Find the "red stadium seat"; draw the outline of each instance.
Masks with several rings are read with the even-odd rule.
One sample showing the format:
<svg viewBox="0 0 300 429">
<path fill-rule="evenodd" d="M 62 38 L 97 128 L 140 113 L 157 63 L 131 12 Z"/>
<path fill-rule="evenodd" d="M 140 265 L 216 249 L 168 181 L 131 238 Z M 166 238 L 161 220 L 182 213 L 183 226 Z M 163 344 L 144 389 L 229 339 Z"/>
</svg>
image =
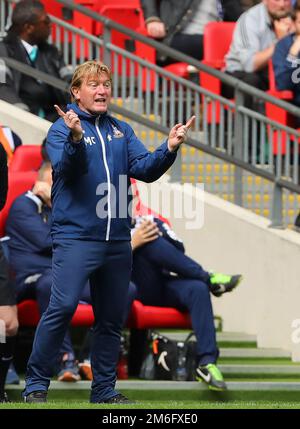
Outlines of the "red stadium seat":
<svg viewBox="0 0 300 429">
<path fill-rule="evenodd" d="M 295 117 L 284 109 L 269 102 L 265 103 L 266 116 L 271 119 L 284 125 L 286 125 L 292 128 L 296 128 Z M 280 152 L 282 156 L 286 154 L 286 150 L 287 140 L 293 141 L 296 139 L 290 136 L 285 132 L 274 131 L 272 134 L 269 125 L 267 128 L 271 141 L 272 139 L 273 154 L 276 155 Z M 281 91 L 277 89 L 276 84 L 275 77 L 272 60 L 269 60 L 268 67 L 269 89 L 267 93 L 275 97 L 283 100 L 288 102 L 293 99 L 293 92 L 288 90 Z"/>
<path fill-rule="evenodd" d="M 15 172 L 36 171 L 40 168 L 42 161 L 41 146 L 37 145 L 22 145 L 17 147 L 12 158 L 9 168 L 10 173 Z"/>
<path fill-rule="evenodd" d="M 132 307 L 132 320 L 133 326 L 137 329 L 145 329 L 168 328 L 176 328 L 187 329 L 191 328 L 191 321 L 190 317 L 188 313 L 184 313 L 174 308 L 165 307 L 147 306 L 143 305 L 140 301 L 135 300 Z"/>
<path fill-rule="evenodd" d="M 26 300 L 18 304 L 18 318 L 20 326 L 33 327 L 37 326 L 40 319 L 39 311 L 37 303 L 35 300 Z M 94 321 L 94 317 L 93 313 L 92 306 L 88 304 L 79 304 L 75 313 L 72 319 L 71 326 L 92 326 Z"/>
<path fill-rule="evenodd" d="M 229 50 L 235 26 L 235 22 L 211 22 L 206 25 L 204 30 L 203 49 L 204 53 L 202 63 L 215 69 L 222 70 L 225 65 L 225 56 Z M 221 95 L 221 81 L 217 78 L 212 76 L 206 72 L 200 71 L 200 82 L 201 86 L 209 91 L 219 95 Z M 213 122 L 219 122 L 220 118 L 220 102 L 212 102 L 208 101 L 207 108 L 207 120 L 209 123 Z M 213 119 L 213 114 L 215 115 L 215 119 Z"/>
</svg>

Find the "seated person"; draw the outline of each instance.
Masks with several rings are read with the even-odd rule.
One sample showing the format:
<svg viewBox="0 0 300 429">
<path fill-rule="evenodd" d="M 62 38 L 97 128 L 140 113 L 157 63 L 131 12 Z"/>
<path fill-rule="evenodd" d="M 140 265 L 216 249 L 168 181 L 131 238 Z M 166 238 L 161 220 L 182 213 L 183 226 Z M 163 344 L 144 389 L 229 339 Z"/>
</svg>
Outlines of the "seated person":
<svg viewBox="0 0 300 429">
<path fill-rule="evenodd" d="M 206 0 L 197 1 L 183 0 L 179 2 L 176 0 L 141 0 L 141 5 L 145 19 L 146 28 L 149 36 L 177 50 L 198 60 L 203 60 L 203 37 L 205 25 L 212 21 L 219 21 L 222 14 L 223 20 L 234 21 L 239 17 L 243 10 L 239 0 L 222 0 L 218 1 Z M 168 60 L 161 54 L 159 54 L 158 63 L 165 65 L 167 63 L 175 61 Z"/>
<path fill-rule="evenodd" d="M 198 380 L 204 380 L 211 390 L 225 390 L 226 386 L 221 373 L 216 364 L 219 352 L 217 347 L 212 306 L 209 292 L 218 297 L 224 293 L 232 291 L 242 279 L 241 275 L 232 276 L 207 272 L 196 262 L 184 254 L 184 247 L 182 242 L 168 226 L 159 219 L 147 218 L 137 218 L 135 227 L 132 232 L 133 263 L 132 280 L 137 288 L 137 298 L 145 305 L 164 306 L 190 311 L 192 326 L 195 333 L 197 342 L 197 356 L 198 360 L 196 372 Z"/>
<path fill-rule="evenodd" d="M 291 6 L 290 0 L 279 1 L 269 0 L 265 0 L 260 3 L 252 7 L 242 14 L 238 20 L 235 28 L 230 48 L 225 58 L 225 72 L 238 79 L 242 80 L 246 83 L 262 90 L 266 90 L 269 86 L 268 77 L 268 62 L 272 57 L 277 41 L 283 38 L 291 31 L 292 23 L 290 18 Z M 232 99 L 234 95 L 233 88 L 226 85 L 222 85 L 222 91 L 223 95 Z M 245 106 L 249 108 L 253 108 L 253 101 L 251 96 L 245 94 Z"/>
<path fill-rule="evenodd" d="M 300 89 L 299 85 L 300 79 L 300 5 L 296 5 L 292 14 L 292 19 L 294 23 L 294 32 L 281 39 L 277 44 L 272 59 L 274 70 L 276 84 L 277 90 L 289 90 L 293 91 L 294 98 L 293 99 L 293 103 L 300 107 Z"/>
<path fill-rule="evenodd" d="M 32 190 L 16 198 L 10 210 L 6 224 L 6 233 L 10 237 L 9 244 L 9 262 L 15 273 L 16 277 L 16 285 L 17 303 L 27 299 L 36 299 L 42 316 L 48 305 L 52 280 L 51 275 L 52 255 L 52 242 L 50 234 L 51 214 L 51 187 L 52 179 L 51 175 L 52 171 L 50 163 L 44 163 L 39 172 L 37 181 Z M 63 381 L 76 381 L 80 379 L 75 361 L 75 356 L 69 333 L 67 333 L 62 346 L 59 359 L 61 368 L 58 374 L 58 380 Z"/>
<path fill-rule="evenodd" d="M 28 299 L 36 299 L 42 316 L 48 306 L 52 282 L 52 242 L 50 234 L 51 224 L 51 201 L 52 171 L 50 162 L 44 162 L 39 171 L 38 179 L 32 189 L 16 198 L 10 210 L 6 224 L 6 233 L 10 238 L 9 242 L 10 264 L 16 275 L 17 302 Z M 60 351 L 59 361 L 60 367 L 58 374 L 58 381 L 76 381 L 80 379 L 79 371 L 69 333 L 67 333 Z M 89 287 L 87 284 L 82 293 L 81 300 L 87 303 L 91 303 Z M 127 313 L 135 296 L 134 285 L 130 286 Z M 124 317 L 127 321 L 128 313 Z"/>
<path fill-rule="evenodd" d="M 22 0 L 13 8 L 12 19 L 12 25 L 9 29 L 7 35 L 0 44 L 0 56 L 12 58 L 31 67 L 46 73 L 56 78 L 68 80 L 71 76 L 73 71 L 70 67 L 66 66 L 62 57 L 55 46 L 46 42 L 51 32 L 51 22 L 41 2 L 36 0 Z M 57 119 L 57 115 L 53 107 L 54 104 L 64 105 L 67 101 L 66 95 L 61 91 L 51 87 L 33 77 L 23 74 L 16 70 L 6 66 L 6 84 L 0 84 L 0 99 L 1 99 L 48 120 L 53 121 Z"/>
<path fill-rule="evenodd" d="M 18 135 L 13 132 L 10 128 L 11 127 L 5 126 L 0 124 L 0 142 L 5 150 L 6 152 L 8 163 L 9 163 L 11 159 L 16 148 L 22 144 L 22 141 Z"/>
</svg>

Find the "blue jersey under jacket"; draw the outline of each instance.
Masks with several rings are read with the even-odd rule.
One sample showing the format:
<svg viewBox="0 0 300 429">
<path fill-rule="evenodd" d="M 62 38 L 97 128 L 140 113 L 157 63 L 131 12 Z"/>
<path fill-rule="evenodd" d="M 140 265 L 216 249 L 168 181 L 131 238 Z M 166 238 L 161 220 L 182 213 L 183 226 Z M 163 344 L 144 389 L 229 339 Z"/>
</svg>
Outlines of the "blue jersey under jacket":
<svg viewBox="0 0 300 429">
<path fill-rule="evenodd" d="M 176 157 L 176 153 L 169 152 L 166 141 L 151 154 L 138 139 L 129 125 L 105 113 L 98 116 L 94 116 L 80 110 L 76 104 L 71 104 L 66 107 L 72 109 L 77 113 L 80 119 L 84 134 L 81 142 L 77 143 L 72 142 L 69 129 L 61 118 L 52 125 L 48 133 L 46 146 L 53 168 L 52 207 L 52 235 L 54 239 L 73 238 L 78 238 L 86 240 L 130 240 L 130 229 L 131 221 L 128 209 L 127 193 L 130 183 L 130 177 L 147 182 L 155 181 L 172 165 Z"/>
</svg>

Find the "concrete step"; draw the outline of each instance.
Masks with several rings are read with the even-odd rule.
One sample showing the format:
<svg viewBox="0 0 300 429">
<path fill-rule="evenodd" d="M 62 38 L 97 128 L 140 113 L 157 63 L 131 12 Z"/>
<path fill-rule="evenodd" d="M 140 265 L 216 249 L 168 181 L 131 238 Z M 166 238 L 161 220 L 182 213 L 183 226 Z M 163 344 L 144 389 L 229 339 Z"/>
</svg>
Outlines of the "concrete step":
<svg viewBox="0 0 300 429">
<path fill-rule="evenodd" d="M 249 348 L 220 348 L 220 355 L 223 359 L 224 357 L 233 358 L 286 358 L 290 358 L 290 352 L 285 350 L 277 349 L 267 349 L 259 348 L 261 349 Z"/>
<path fill-rule="evenodd" d="M 300 365 L 266 365 L 258 363 L 257 365 L 253 364 L 254 365 L 248 364 L 244 365 L 234 364 L 222 364 L 218 365 L 219 369 L 220 369 L 224 376 L 239 375 L 252 376 L 258 374 L 262 375 L 269 376 L 273 375 L 277 377 L 280 376 L 300 376 Z"/>
<path fill-rule="evenodd" d="M 117 381 L 116 388 L 120 390 L 155 390 L 159 391 L 166 390 L 207 390 L 205 383 L 193 382 L 166 381 L 160 380 L 151 381 L 139 380 L 135 381 L 122 380 Z M 234 391 L 300 391 L 300 382 L 278 381 L 229 381 L 227 384 L 229 392 Z M 52 381 L 50 389 L 53 390 L 63 390 L 76 391 L 89 390 L 91 385 L 90 381 L 81 381 L 74 383 L 65 383 L 56 381 Z M 10 385 L 6 386 L 6 391 L 23 390 L 25 385 L 24 380 L 18 385 Z"/>
</svg>

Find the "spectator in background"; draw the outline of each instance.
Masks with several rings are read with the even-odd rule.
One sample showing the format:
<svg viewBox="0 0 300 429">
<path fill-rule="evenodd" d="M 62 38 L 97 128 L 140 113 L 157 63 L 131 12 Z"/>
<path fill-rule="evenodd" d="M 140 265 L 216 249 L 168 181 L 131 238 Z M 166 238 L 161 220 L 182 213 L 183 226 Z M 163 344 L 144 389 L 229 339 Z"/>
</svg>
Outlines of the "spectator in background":
<svg viewBox="0 0 300 429">
<path fill-rule="evenodd" d="M 217 347 L 210 292 L 219 298 L 223 293 L 232 291 L 242 279 L 241 274 L 233 276 L 208 272 L 192 259 L 185 255 L 185 251 L 182 241 L 178 239 L 169 226 L 158 219 L 149 216 L 145 219 L 137 217 L 135 226 L 132 232 L 133 265 L 132 274 L 132 280 L 137 288 L 137 299 L 146 305 L 163 306 L 186 310 L 190 313 L 192 326 L 196 336 L 197 344 L 197 355 L 198 359 L 196 373 L 198 379 L 206 382 L 211 390 L 226 390 L 226 386 L 221 373 L 216 364 L 219 352 Z"/>
<path fill-rule="evenodd" d="M 14 291 L 9 281 L 8 268 L 1 244 L 0 242 L 0 323 L 1 321 L 0 330 L 0 402 L 8 402 L 8 399 L 4 389 L 6 377 L 9 367 L 13 359 L 15 341 L 18 328 L 17 310 L 15 300 Z M 6 152 L 0 143 L 0 211 L 2 210 L 5 204 L 8 190 L 8 180 L 7 157 Z M 5 342 L 3 342 L 2 335 L 5 335 Z"/>
<path fill-rule="evenodd" d="M 291 10 L 291 0 L 264 0 L 259 4 L 255 5 L 242 14 L 238 20 L 234 31 L 233 38 L 229 51 L 225 58 L 226 62 L 225 71 L 229 74 L 259 89 L 263 90 L 267 89 L 269 85 L 268 78 L 268 62 L 271 58 L 275 48 L 276 42 L 284 37 L 291 31 L 292 23 L 290 16 Z M 223 95 L 229 98 L 234 97 L 233 88 L 223 85 Z M 245 105 L 250 108 L 252 107 L 252 96 L 245 96 Z"/>
<path fill-rule="evenodd" d="M 292 19 L 294 23 L 294 32 L 281 39 L 277 44 L 272 59 L 274 71 L 277 90 L 292 90 L 294 95 L 293 102 L 294 104 L 300 107 L 300 88 L 299 84 L 300 80 L 300 4 L 295 6 L 292 15 Z"/>
<path fill-rule="evenodd" d="M 208 22 L 222 20 L 235 21 L 243 11 L 241 7 L 240 0 L 183 0 L 179 2 L 176 0 L 141 0 L 141 4 L 144 14 L 148 35 L 162 42 L 171 47 L 195 58 L 199 60 L 203 59 L 203 39 L 204 27 Z M 157 62 L 166 63 L 166 57 L 160 57 Z"/>
<path fill-rule="evenodd" d="M 0 44 L 0 56 L 12 58 L 29 66 L 55 77 L 68 80 L 71 77 L 73 70 L 66 66 L 61 55 L 55 46 L 48 43 L 47 42 L 51 29 L 51 21 L 44 8 L 43 4 L 36 0 L 21 0 L 15 7 L 12 14 L 12 25 L 3 41 Z M 6 69 L 6 84 L 0 84 L 0 99 L 1 99 L 48 120 L 53 121 L 57 119 L 57 115 L 53 108 L 53 104 L 58 104 L 62 105 L 66 104 L 67 99 L 64 93 L 30 76 L 23 74 L 18 71 L 7 66 Z"/>
<path fill-rule="evenodd" d="M 0 142 L 2 145 L 6 153 L 8 162 L 10 161 L 16 148 L 22 144 L 22 141 L 19 136 L 12 131 L 8 126 L 4 126 L 0 124 Z"/>
</svg>

